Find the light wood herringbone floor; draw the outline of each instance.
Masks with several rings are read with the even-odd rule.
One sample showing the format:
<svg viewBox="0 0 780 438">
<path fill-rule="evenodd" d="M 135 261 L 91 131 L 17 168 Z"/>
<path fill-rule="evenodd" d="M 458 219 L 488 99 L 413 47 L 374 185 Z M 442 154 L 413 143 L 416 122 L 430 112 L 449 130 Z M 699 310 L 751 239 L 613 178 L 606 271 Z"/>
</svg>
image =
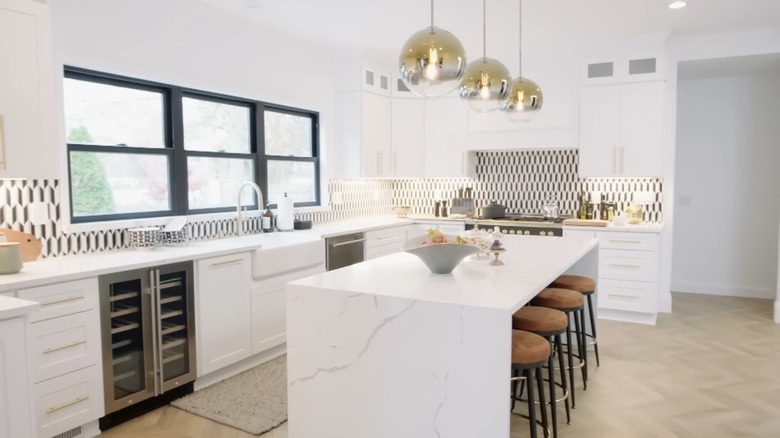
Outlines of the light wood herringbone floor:
<svg viewBox="0 0 780 438">
<path fill-rule="evenodd" d="M 780 326 L 772 322 L 771 301 L 686 294 L 674 294 L 674 314 L 660 316 L 656 327 L 600 321 L 600 338 L 601 368 L 592 368 L 588 390 L 583 392 L 579 383 L 577 395 L 577 408 L 573 411 L 571 425 L 560 424 L 560 438 L 721 437 L 780 437 Z M 248 438 L 253 436 L 171 407 L 165 407 L 106 432 L 102 437 L 115 438 L 145 437 L 164 438 Z M 527 420 L 512 416 L 512 438 L 528 437 Z M 260 438 L 288 438 L 286 424 Z"/>
</svg>

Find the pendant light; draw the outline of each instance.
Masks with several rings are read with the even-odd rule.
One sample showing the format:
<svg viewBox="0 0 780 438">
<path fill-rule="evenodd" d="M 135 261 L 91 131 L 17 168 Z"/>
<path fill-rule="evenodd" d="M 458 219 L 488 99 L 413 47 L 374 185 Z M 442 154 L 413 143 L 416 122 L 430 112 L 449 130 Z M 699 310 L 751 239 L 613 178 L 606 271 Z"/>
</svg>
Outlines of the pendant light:
<svg viewBox="0 0 780 438">
<path fill-rule="evenodd" d="M 539 86 L 532 80 L 522 77 L 522 0 L 519 0 L 520 11 L 519 32 L 520 35 L 518 40 L 520 49 L 519 54 L 518 75 L 511 83 L 512 90 L 508 99 L 502 106 L 501 109 L 506 115 L 507 119 L 513 122 L 526 122 L 531 120 L 540 111 L 543 101 L 543 95 Z"/>
<path fill-rule="evenodd" d="M 509 96 L 511 89 L 511 75 L 507 68 L 500 62 L 486 56 L 486 0 L 483 0 L 483 56 L 468 65 L 459 86 L 459 96 L 466 100 L 472 110 L 482 113 L 490 112 L 499 109 Z"/>
<path fill-rule="evenodd" d="M 434 2 L 431 0 L 431 26 L 415 33 L 406 41 L 399 56 L 400 74 L 405 85 L 413 92 L 424 97 L 437 97 L 442 96 L 456 89 L 465 69 L 466 63 L 465 49 L 459 40 L 452 33 L 434 26 Z"/>
</svg>

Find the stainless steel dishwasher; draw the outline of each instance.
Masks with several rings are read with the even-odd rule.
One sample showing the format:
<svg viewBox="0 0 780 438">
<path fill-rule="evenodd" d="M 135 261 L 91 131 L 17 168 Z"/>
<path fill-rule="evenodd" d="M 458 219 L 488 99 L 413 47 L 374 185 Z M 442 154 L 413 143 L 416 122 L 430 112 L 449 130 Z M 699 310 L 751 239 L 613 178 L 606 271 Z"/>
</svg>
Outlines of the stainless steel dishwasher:
<svg viewBox="0 0 780 438">
<path fill-rule="evenodd" d="M 365 238 L 364 233 L 354 233 L 350 234 L 337 236 L 326 239 L 327 252 L 326 255 L 326 269 L 329 271 L 344 267 L 364 261 L 365 255 Z"/>
</svg>

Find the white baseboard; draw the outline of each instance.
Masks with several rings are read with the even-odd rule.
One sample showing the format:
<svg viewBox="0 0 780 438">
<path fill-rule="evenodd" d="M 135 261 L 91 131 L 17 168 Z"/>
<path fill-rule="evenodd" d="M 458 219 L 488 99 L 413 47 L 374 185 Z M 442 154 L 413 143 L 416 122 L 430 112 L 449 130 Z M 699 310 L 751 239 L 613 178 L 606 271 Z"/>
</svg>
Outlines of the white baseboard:
<svg viewBox="0 0 780 438">
<path fill-rule="evenodd" d="M 657 321 L 657 314 L 651 314 L 617 310 L 609 309 L 598 309 L 598 313 L 597 318 L 600 319 L 632 323 L 635 323 L 649 325 L 656 325 Z"/>
<path fill-rule="evenodd" d="M 236 363 L 223 368 L 200 377 L 194 383 L 194 390 L 198 390 L 214 384 L 252 368 L 260 364 L 271 360 L 285 353 L 286 353 L 286 344 L 282 344 L 275 347 L 252 356 Z"/>
<path fill-rule="evenodd" d="M 780 299 L 774 301 L 774 322 L 780 324 Z"/>
<path fill-rule="evenodd" d="M 675 292 L 703 294 L 709 295 L 753 298 L 770 299 L 774 299 L 776 295 L 776 290 L 768 287 L 764 288 L 714 284 L 708 284 L 688 282 L 680 282 L 675 284 L 672 290 Z"/>
</svg>

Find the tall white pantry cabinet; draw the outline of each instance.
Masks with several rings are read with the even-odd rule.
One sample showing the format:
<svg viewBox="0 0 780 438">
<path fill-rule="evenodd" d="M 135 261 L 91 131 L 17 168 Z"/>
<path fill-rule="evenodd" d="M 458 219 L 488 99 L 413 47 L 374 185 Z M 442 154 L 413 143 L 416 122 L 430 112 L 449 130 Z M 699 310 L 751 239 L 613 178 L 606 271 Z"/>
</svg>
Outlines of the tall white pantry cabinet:
<svg viewBox="0 0 780 438">
<path fill-rule="evenodd" d="M 57 178 L 57 154 L 50 153 L 58 139 L 58 129 L 55 93 L 55 73 L 53 59 L 51 29 L 49 6 L 30 0 L 0 0 L 0 178 L 15 178 L 38 179 Z"/>
</svg>

